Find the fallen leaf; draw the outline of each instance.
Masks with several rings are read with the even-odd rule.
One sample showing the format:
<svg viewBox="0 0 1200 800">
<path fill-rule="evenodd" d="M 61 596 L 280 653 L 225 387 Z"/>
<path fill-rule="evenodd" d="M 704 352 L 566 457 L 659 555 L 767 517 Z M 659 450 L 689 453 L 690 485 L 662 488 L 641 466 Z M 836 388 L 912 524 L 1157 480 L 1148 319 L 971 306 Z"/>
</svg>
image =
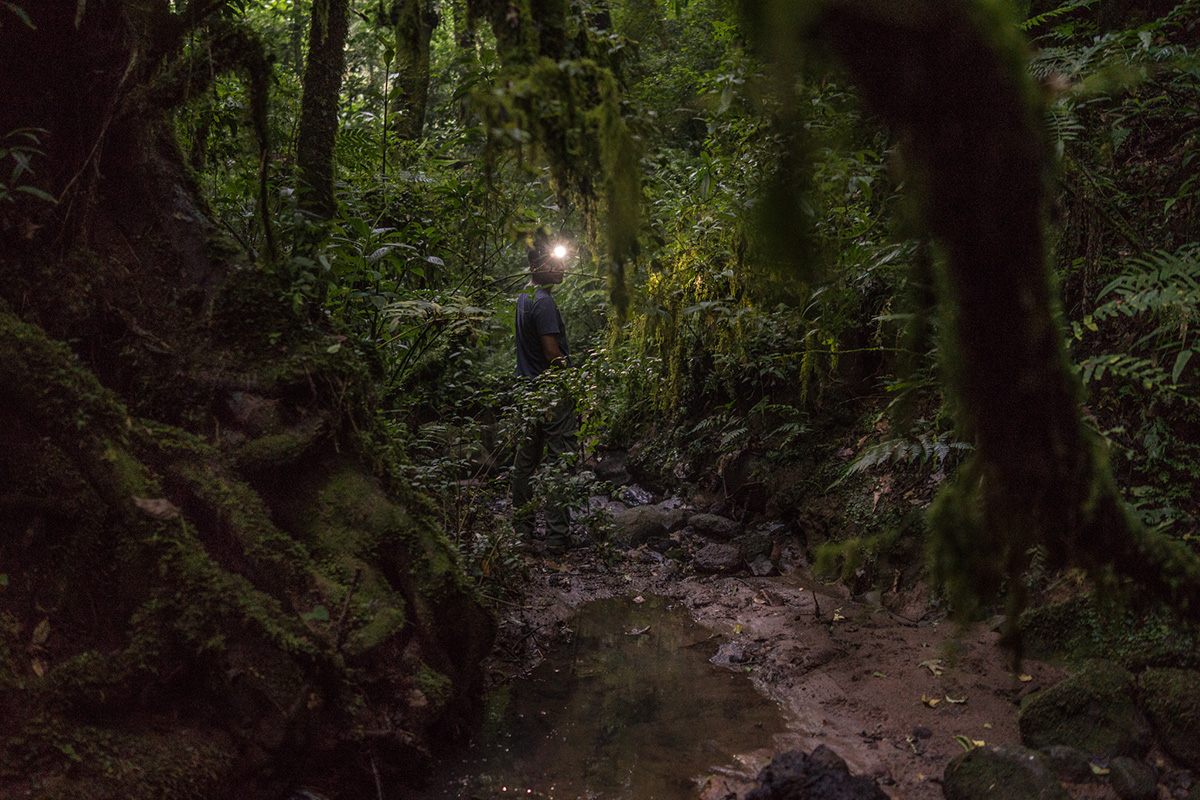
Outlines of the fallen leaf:
<svg viewBox="0 0 1200 800">
<path fill-rule="evenodd" d="M 742 633 L 743 627 L 740 623 L 734 624 L 733 631 L 734 635 L 738 635 Z"/>
<path fill-rule="evenodd" d="M 965 695 L 960 698 L 954 698 L 948 695 L 945 695 L 945 699 L 948 703 L 955 704 L 965 704 L 967 701 L 967 696 Z"/>
<path fill-rule="evenodd" d="M 984 740 L 972 739 L 962 735 L 955 735 L 954 739 L 965 751 L 969 751 L 981 747 L 985 746 L 986 742 Z"/>
<path fill-rule="evenodd" d="M 1033 680 L 1033 676 L 1028 674 L 1021 674 L 1017 677 L 1019 681 L 1025 683 L 1031 682 Z"/>
<path fill-rule="evenodd" d="M 133 501 L 135 505 L 147 515 L 154 519 L 161 520 L 170 520 L 180 517 L 180 509 L 165 498 L 145 498 L 134 496 Z"/>
<path fill-rule="evenodd" d="M 920 662 L 917 666 L 927 668 L 934 677 L 938 677 L 942 675 L 944 670 L 943 659 L 937 658 L 935 659 L 930 659 Z"/>
<path fill-rule="evenodd" d="M 626 631 L 626 635 L 631 636 L 637 636 L 645 634 L 649 631 L 651 626 L 647 625 L 647 626 L 641 628 L 631 629 L 628 631 Z"/>
<path fill-rule="evenodd" d="M 989 722 L 985 722 L 982 727 L 989 730 L 993 728 L 993 724 Z"/>
<path fill-rule="evenodd" d="M 34 659 L 31 663 L 32 670 L 39 678 L 44 677 L 46 670 L 46 666 L 44 662 L 39 659 Z"/>
<path fill-rule="evenodd" d="M 641 604 L 645 602 L 645 598 L 640 595 L 633 597 L 632 602 L 636 604 Z"/>
<path fill-rule="evenodd" d="M 933 708 L 937 706 L 941 702 L 940 698 L 934 697 L 930 697 L 922 693 L 921 698 L 921 702 L 928 707 Z"/>
<path fill-rule="evenodd" d="M 1090 763 L 1089 765 L 1093 774 L 1099 776 L 1104 776 L 1110 774 L 1110 769 L 1099 765 L 1094 763 Z"/>
<path fill-rule="evenodd" d="M 832 622 L 837 622 L 845 620 L 846 618 L 841 612 L 840 608 L 834 610 L 832 618 Z"/>
<path fill-rule="evenodd" d="M 875 677 L 880 678 L 887 678 L 886 674 L 880 671 L 876 670 L 871 674 Z"/>
<path fill-rule="evenodd" d="M 43 618 L 35 628 L 32 635 L 32 643 L 37 646 L 41 646 L 45 644 L 50 634 L 50 623 L 48 618 Z"/>
</svg>

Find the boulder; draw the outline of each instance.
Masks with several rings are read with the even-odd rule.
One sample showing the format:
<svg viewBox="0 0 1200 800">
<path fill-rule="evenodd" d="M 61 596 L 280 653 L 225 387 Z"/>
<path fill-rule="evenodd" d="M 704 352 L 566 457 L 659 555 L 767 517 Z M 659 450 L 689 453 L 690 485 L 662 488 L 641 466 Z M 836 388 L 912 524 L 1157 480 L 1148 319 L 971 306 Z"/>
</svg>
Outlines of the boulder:
<svg viewBox="0 0 1200 800">
<path fill-rule="evenodd" d="M 714 514 L 703 513 L 693 515 L 688 522 L 696 532 L 706 537 L 722 541 L 729 541 L 741 532 L 742 526 L 732 519 Z"/>
<path fill-rule="evenodd" d="M 943 794 L 947 800 L 985 800 L 990 797 L 999 800 L 1069 800 L 1069 796 L 1055 777 L 1049 763 L 1040 753 L 1018 746 L 989 746 L 973 749 L 953 759 L 946 767 L 943 779 Z"/>
<path fill-rule="evenodd" d="M 1153 668 L 1142 673 L 1139 682 L 1141 706 L 1149 718 L 1160 743 L 1165 750 L 1181 762 L 1194 769 L 1200 769 L 1200 671 L 1183 669 Z"/>
<path fill-rule="evenodd" d="M 1153 768 L 1142 761 L 1122 756 L 1112 759 L 1109 766 L 1110 770 L 1109 780 L 1112 788 L 1121 800 L 1155 800 L 1157 796 L 1157 774 Z"/>
<path fill-rule="evenodd" d="M 1105 757 L 1124 755 L 1141 756 L 1148 747 L 1149 727 L 1134 703 L 1134 679 L 1128 671 L 1111 662 L 1095 661 L 1087 664 L 1082 670 L 1053 686 L 1031 695 L 1023 702 L 1018 721 L 1022 740 L 1026 746 L 1039 749 L 1055 745 L 1065 745 L 1077 748 L 1090 755 Z"/>
<path fill-rule="evenodd" d="M 735 537 L 731 543 L 737 545 L 740 549 L 744 558 L 749 562 L 761 556 L 769 556 L 772 551 L 774 542 L 770 534 L 758 530 Z"/>
<path fill-rule="evenodd" d="M 613 516 L 616 540 L 624 544 L 635 547 L 663 537 L 684 527 L 687 521 L 687 512 L 678 508 L 665 508 L 661 504 L 636 506 L 618 511 Z"/>
<path fill-rule="evenodd" d="M 790 751 L 777 755 L 758 775 L 758 786 L 747 795 L 746 800 L 887 800 L 887 795 L 869 778 L 851 775 L 845 762 L 833 751 L 822 745 L 809 754 L 798 751 Z"/>
<path fill-rule="evenodd" d="M 1051 768 L 1060 780 L 1076 783 L 1092 782 L 1096 777 L 1093 771 L 1087 754 L 1076 748 L 1065 745 L 1052 745 L 1041 750 Z"/>
<path fill-rule="evenodd" d="M 624 451 L 614 450 L 598 452 L 590 465 L 599 480 L 608 482 L 616 486 L 622 486 L 632 481 L 628 468 L 628 455 Z"/>
<path fill-rule="evenodd" d="M 715 573 L 731 572 L 740 568 L 743 562 L 740 550 L 736 545 L 713 543 L 701 548 L 694 557 L 693 562 L 694 567 L 698 572 Z"/>
</svg>

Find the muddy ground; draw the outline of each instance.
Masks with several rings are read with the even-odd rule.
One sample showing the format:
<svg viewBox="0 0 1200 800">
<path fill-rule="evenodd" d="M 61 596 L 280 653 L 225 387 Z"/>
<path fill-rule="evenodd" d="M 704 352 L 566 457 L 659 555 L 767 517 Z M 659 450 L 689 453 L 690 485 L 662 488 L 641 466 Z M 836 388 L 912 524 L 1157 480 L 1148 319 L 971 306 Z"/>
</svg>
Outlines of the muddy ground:
<svg viewBox="0 0 1200 800">
<path fill-rule="evenodd" d="M 827 745 L 843 757 L 854 772 L 873 776 L 884 790 L 896 798 L 941 798 L 941 776 L 947 763 L 964 749 L 957 737 L 997 744 L 1018 744 L 1017 705 L 1022 696 L 1062 677 L 1058 668 L 1027 659 L 1017 675 L 1009 669 L 1010 658 L 998 645 L 999 634 L 980 624 L 962 630 L 926 605 L 922 586 L 908 592 L 854 599 L 843 586 L 816 583 L 802 563 L 783 567 L 785 574 L 766 577 L 691 574 L 688 567 L 643 547 L 608 553 L 605 560 L 593 548 L 581 548 L 559 558 L 529 557 L 530 575 L 523 602 L 509 606 L 501 619 L 500 638 L 489 665 L 492 682 L 511 680 L 530 670 L 556 641 L 569 633 L 569 619 L 581 605 L 600 598 L 660 595 L 677 601 L 714 634 L 710 646 L 714 665 L 747 672 L 756 688 L 779 705 L 787 718 L 788 732 L 776 736 L 771 748 L 739 755 L 740 767 L 697 777 L 697 796 L 709 800 L 742 798 L 774 751 Z"/>
</svg>

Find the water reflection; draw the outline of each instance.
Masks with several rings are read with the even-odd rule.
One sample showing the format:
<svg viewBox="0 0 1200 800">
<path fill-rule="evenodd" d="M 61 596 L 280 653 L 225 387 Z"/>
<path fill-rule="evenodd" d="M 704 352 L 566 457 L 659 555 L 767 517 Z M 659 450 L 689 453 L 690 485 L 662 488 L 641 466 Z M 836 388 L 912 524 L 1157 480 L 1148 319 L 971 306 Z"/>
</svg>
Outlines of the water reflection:
<svg viewBox="0 0 1200 800">
<path fill-rule="evenodd" d="M 707 661 L 717 643 L 683 611 L 661 598 L 649 598 L 641 605 L 624 598 L 594 602 L 584 607 L 570 625 L 576 631 L 570 642 L 557 649 L 525 680 L 514 683 L 492 697 L 488 724 L 464 763 L 455 769 L 454 782 L 434 798 L 482 798 L 511 797 L 681 800 L 695 796 L 694 777 L 716 766 L 730 764 L 734 754 L 769 745 L 772 734 L 784 730 L 780 711 L 753 689 L 746 676 L 715 667 Z"/>
</svg>

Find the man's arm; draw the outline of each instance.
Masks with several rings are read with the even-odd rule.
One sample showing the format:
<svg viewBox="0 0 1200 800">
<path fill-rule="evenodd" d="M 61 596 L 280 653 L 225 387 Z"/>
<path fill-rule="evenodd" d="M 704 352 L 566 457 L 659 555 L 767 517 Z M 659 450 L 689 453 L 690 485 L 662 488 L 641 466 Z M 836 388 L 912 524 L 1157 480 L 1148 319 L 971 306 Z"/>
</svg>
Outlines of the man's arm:
<svg viewBox="0 0 1200 800">
<path fill-rule="evenodd" d="M 551 365 L 560 365 L 565 363 L 565 358 L 559 346 L 557 338 L 557 334 L 544 334 L 540 336 L 543 353 Z"/>
</svg>

